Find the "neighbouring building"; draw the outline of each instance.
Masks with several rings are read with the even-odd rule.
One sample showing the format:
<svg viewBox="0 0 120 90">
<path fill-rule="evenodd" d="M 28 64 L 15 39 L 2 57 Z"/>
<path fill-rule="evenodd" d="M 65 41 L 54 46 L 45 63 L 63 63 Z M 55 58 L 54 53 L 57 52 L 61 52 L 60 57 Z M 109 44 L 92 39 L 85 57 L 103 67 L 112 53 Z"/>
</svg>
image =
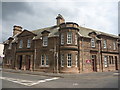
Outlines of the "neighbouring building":
<svg viewBox="0 0 120 90">
<path fill-rule="evenodd" d="M 119 36 L 106 33 L 87 28 L 79 26 L 77 23 L 71 22 L 65 22 L 65 20 L 62 16 L 62 15 L 58 14 L 56 18 L 56 25 L 49 27 L 31 31 L 32 30 L 23 30 L 21 26 L 14 26 L 13 29 L 13 36 L 9 37 L 4 43 L 4 56 L 5 54 L 3 65 L 4 68 L 9 68 L 19 70 L 27 70 L 36 71 L 47 72 L 51 72 L 56 73 L 54 72 L 65 73 L 75 73 L 94 72 L 98 72 L 109 71 L 118 70 L 119 68 L 119 58 L 120 42 L 120 38 Z"/>
<path fill-rule="evenodd" d="M 2 65 L 2 63 L 4 56 L 3 54 L 4 44 L 0 43 L 0 65 Z"/>
</svg>

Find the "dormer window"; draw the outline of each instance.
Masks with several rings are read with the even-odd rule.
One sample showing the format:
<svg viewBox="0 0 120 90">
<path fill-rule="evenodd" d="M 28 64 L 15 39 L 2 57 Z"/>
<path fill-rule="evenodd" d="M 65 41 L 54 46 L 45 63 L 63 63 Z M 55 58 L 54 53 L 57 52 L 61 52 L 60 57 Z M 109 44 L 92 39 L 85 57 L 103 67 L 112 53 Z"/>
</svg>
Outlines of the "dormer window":
<svg viewBox="0 0 120 90">
<path fill-rule="evenodd" d="M 19 48 L 22 48 L 23 46 L 23 40 L 20 40 L 19 44 Z"/>
<path fill-rule="evenodd" d="M 31 40 L 29 38 L 27 41 L 27 48 L 30 48 L 31 46 Z"/>
<path fill-rule="evenodd" d="M 45 36 L 43 38 L 43 46 L 48 46 L 48 38 L 49 37 Z"/>
<path fill-rule="evenodd" d="M 113 42 L 113 49 L 116 50 L 116 44 L 117 43 Z"/>
<path fill-rule="evenodd" d="M 106 40 L 104 40 L 103 43 L 103 47 L 106 48 L 107 47 Z"/>
<path fill-rule="evenodd" d="M 95 39 L 93 37 L 91 40 L 91 47 L 95 47 Z"/>
<path fill-rule="evenodd" d="M 8 49 L 12 49 L 12 43 L 10 43 Z"/>
<path fill-rule="evenodd" d="M 64 43 L 64 36 L 65 35 L 61 34 L 61 45 L 65 44 Z"/>
<path fill-rule="evenodd" d="M 67 35 L 67 44 L 72 44 L 72 32 L 68 32 Z"/>
</svg>

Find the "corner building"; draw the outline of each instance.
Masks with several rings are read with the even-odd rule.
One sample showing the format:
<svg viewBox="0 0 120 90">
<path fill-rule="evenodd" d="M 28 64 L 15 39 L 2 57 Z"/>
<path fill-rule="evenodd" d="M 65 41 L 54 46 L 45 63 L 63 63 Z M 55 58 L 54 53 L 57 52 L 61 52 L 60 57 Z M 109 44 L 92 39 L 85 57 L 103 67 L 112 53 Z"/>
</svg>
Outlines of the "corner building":
<svg viewBox="0 0 120 90">
<path fill-rule="evenodd" d="M 120 69 L 119 68 L 119 56 L 120 52 L 119 51 L 120 47 L 119 42 L 120 44 L 120 37 L 118 36 L 102 32 L 87 28 L 79 26 L 77 23 L 71 22 L 65 22 L 65 20 L 62 16 L 62 15 L 58 14 L 56 18 L 56 25 L 49 27 L 31 31 L 32 30 L 23 30 L 21 26 L 14 26 L 13 29 L 13 36 L 9 37 L 4 43 L 4 55 L 5 55 L 3 63 L 3 67 L 6 68 L 14 69 L 19 70 L 27 70 L 44 72 L 63 73 L 76 73 L 97 72 L 112 71 Z"/>
</svg>

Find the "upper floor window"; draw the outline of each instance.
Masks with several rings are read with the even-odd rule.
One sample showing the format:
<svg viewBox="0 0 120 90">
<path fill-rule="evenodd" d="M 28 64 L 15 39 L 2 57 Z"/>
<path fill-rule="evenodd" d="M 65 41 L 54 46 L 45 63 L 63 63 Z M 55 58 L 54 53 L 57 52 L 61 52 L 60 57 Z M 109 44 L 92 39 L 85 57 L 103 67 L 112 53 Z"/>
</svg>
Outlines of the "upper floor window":
<svg viewBox="0 0 120 90">
<path fill-rule="evenodd" d="M 64 43 L 64 36 L 65 35 L 61 34 L 61 45 L 65 44 Z"/>
<path fill-rule="evenodd" d="M 104 66 L 107 67 L 108 67 L 108 59 L 107 61 L 108 57 L 106 56 L 104 56 Z"/>
<path fill-rule="evenodd" d="M 8 49 L 12 49 L 12 43 L 10 43 Z"/>
<path fill-rule="evenodd" d="M 27 41 L 27 48 L 30 48 L 31 46 L 31 40 L 29 38 Z"/>
<path fill-rule="evenodd" d="M 113 49 L 116 50 L 116 44 L 117 43 L 113 42 Z"/>
<path fill-rule="evenodd" d="M 67 44 L 72 44 L 72 32 L 68 32 L 67 35 Z"/>
<path fill-rule="evenodd" d="M 61 67 L 64 67 L 64 54 L 61 54 Z"/>
<path fill-rule="evenodd" d="M 104 40 L 103 45 L 104 49 L 105 48 L 107 47 L 106 40 Z"/>
<path fill-rule="evenodd" d="M 23 46 L 23 40 L 20 40 L 19 44 L 19 48 L 22 48 Z"/>
<path fill-rule="evenodd" d="M 77 45 L 77 35 L 75 35 L 75 45 Z"/>
<path fill-rule="evenodd" d="M 91 40 L 91 47 L 95 47 L 95 39 L 93 37 Z"/>
<path fill-rule="evenodd" d="M 67 67 L 71 67 L 72 65 L 72 54 L 68 54 L 67 57 Z"/>
<path fill-rule="evenodd" d="M 43 38 L 43 46 L 48 46 L 48 38 L 49 37 L 45 36 Z"/>
</svg>

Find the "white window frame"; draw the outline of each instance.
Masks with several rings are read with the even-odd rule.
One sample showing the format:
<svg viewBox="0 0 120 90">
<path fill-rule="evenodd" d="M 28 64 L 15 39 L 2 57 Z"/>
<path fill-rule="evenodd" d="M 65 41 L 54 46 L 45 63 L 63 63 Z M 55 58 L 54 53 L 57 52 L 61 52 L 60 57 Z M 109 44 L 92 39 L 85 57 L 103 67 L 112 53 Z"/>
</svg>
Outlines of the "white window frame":
<svg viewBox="0 0 120 90">
<path fill-rule="evenodd" d="M 76 67 L 78 67 L 78 55 L 76 53 L 75 60 Z"/>
<path fill-rule="evenodd" d="M 91 40 L 91 47 L 95 47 L 95 39 L 93 37 Z"/>
<path fill-rule="evenodd" d="M 8 49 L 12 49 L 12 43 L 10 43 Z"/>
<path fill-rule="evenodd" d="M 75 45 L 77 45 L 77 39 L 78 39 L 77 35 L 75 35 Z"/>
<path fill-rule="evenodd" d="M 116 42 L 113 42 L 113 50 L 116 50 Z"/>
<path fill-rule="evenodd" d="M 108 66 L 108 57 L 106 56 L 104 56 L 104 67 L 107 68 Z"/>
<path fill-rule="evenodd" d="M 61 67 L 64 67 L 64 54 L 61 54 Z"/>
<path fill-rule="evenodd" d="M 19 43 L 19 48 L 22 48 L 23 46 L 23 40 L 20 40 Z"/>
<path fill-rule="evenodd" d="M 45 58 L 46 62 L 45 60 L 45 66 L 48 67 L 49 65 L 49 60 L 48 55 L 45 55 L 46 60 Z"/>
<path fill-rule="evenodd" d="M 67 35 L 67 44 L 72 44 L 72 32 L 68 32 Z"/>
<path fill-rule="evenodd" d="M 67 54 L 67 67 L 71 67 L 72 65 L 72 54 Z"/>
<path fill-rule="evenodd" d="M 61 45 L 65 44 L 64 43 L 64 34 L 61 34 Z"/>
<path fill-rule="evenodd" d="M 45 36 L 43 38 L 43 46 L 48 46 L 48 38 L 49 37 Z"/>
<path fill-rule="evenodd" d="M 30 48 L 31 46 L 31 39 L 28 39 L 27 42 L 27 48 Z"/>
<path fill-rule="evenodd" d="M 103 42 L 103 48 L 107 48 L 107 41 L 105 39 Z"/>
<path fill-rule="evenodd" d="M 46 55 L 42 54 L 41 57 L 41 67 L 49 67 L 49 60 L 48 55 Z"/>
<path fill-rule="evenodd" d="M 44 55 L 41 55 L 41 66 L 44 66 L 45 64 L 45 59 Z"/>
</svg>

